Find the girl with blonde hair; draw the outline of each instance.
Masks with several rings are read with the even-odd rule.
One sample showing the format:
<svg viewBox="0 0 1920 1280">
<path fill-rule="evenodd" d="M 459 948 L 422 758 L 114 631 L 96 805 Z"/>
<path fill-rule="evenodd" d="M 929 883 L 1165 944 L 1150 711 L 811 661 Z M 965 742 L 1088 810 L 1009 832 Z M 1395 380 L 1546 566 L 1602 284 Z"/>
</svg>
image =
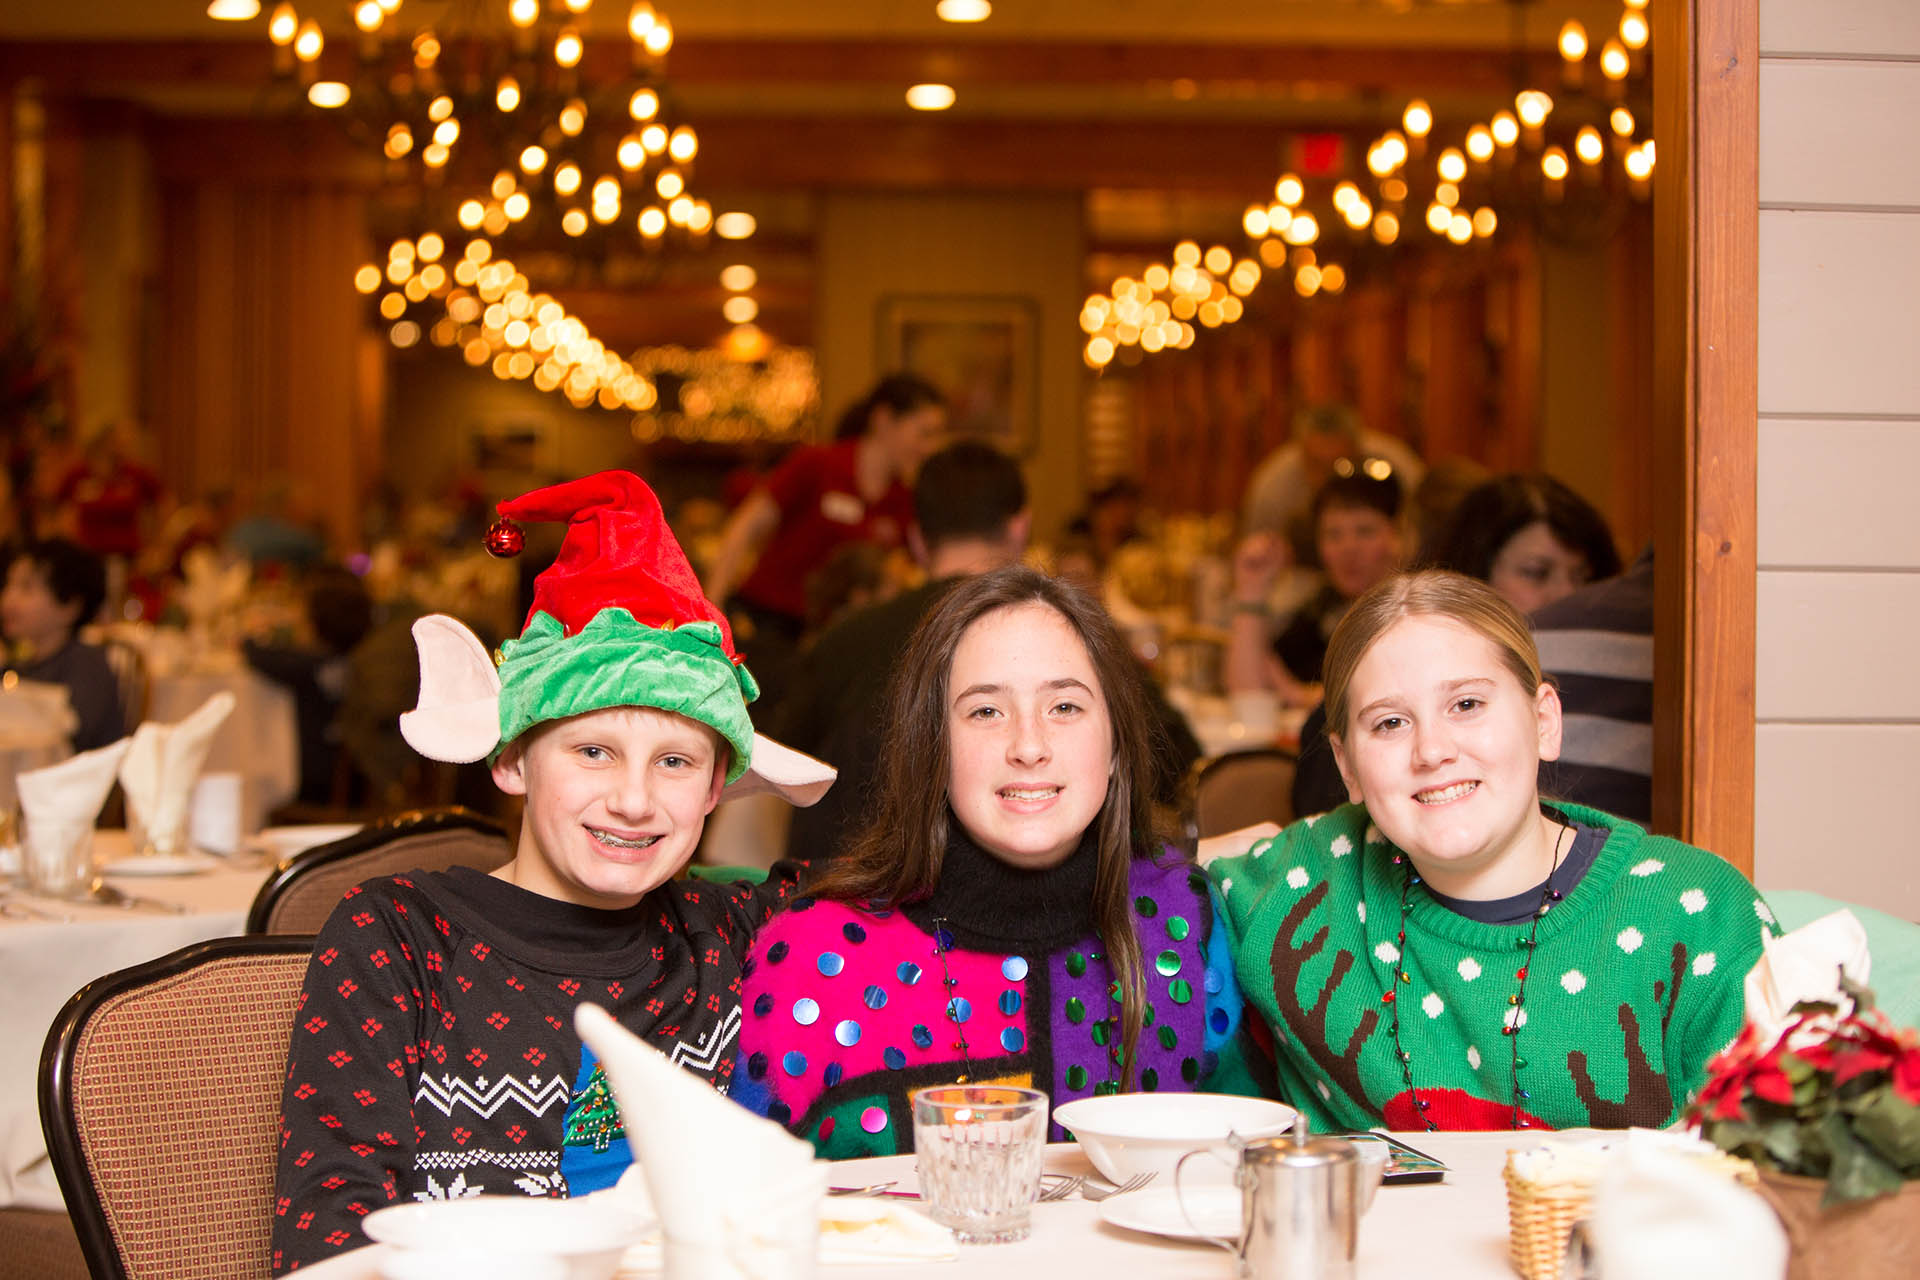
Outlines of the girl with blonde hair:
<svg viewBox="0 0 1920 1280">
<path fill-rule="evenodd" d="M 1321 1128 L 1455 1129 L 1662 1126 L 1673 1120 L 1702 1081 L 1707 1060 L 1731 1040 L 1743 1021 L 1743 980 L 1774 920 L 1747 878 L 1718 857 L 1596 810 L 1542 801 L 1537 766 L 1558 756 L 1563 718 L 1556 690 L 1544 679 L 1525 619 L 1487 584 L 1445 570 L 1390 577 L 1358 599 L 1331 637 L 1325 670 L 1329 736 L 1352 803 L 1287 826 L 1279 835 L 1208 867 L 1225 900 L 1239 986 L 1273 1031 L 1279 1088 Z"/>
</svg>

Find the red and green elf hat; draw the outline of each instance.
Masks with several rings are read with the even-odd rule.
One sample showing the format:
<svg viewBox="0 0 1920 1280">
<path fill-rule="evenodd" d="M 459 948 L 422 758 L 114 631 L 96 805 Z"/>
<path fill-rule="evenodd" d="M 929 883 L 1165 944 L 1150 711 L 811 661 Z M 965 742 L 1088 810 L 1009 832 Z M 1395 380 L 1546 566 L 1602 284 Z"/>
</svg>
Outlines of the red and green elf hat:
<svg viewBox="0 0 1920 1280">
<path fill-rule="evenodd" d="M 429 758 L 472 762 L 494 753 L 539 723 L 612 707 L 645 706 L 673 712 L 711 727 L 732 746 L 729 795 L 771 789 L 802 805 L 816 800 L 833 778 L 832 768 L 755 734 L 745 706 L 758 696 L 758 686 L 736 653 L 726 619 L 704 594 L 650 487 L 630 472 L 608 471 L 532 492 L 498 505 L 502 517 L 527 521 L 564 521 L 568 525 L 557 560 L 536 579 L 533 605 L 521 635 L 501 645 L 496 671 L 476 637 L 461 624 L 440 614 L 422 620 L 413 628 L 421 659 L 422 685 L 418 708 L 400 718 L 407 741 Z"/>
</svg>

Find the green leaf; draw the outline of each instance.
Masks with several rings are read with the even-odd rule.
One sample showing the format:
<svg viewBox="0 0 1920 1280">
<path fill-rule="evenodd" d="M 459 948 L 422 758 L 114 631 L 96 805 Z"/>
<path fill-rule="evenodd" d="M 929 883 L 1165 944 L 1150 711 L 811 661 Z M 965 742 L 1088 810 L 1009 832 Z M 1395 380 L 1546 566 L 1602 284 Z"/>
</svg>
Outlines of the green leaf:
<svg viewBox="0 0 1920 1280">
<path fill-rule="evenodd" d="M 1897 1191 L 1903 1183 L 1899 1170 L 1854 1135 L 1843 1116 L 1836 1113 L 1828 1116 L 1822 1124 L 1821 1131 L 1833 1151 L 1833 1161 L 1822 1202 L 1823 1207 L 1831 1207 L 1845 1202 L 1861 1200 Z"/>
<path fill-rule="evenodd" d="M 1802 1163 L 1808 1158 L 1801 1127 L 1789 1120 L 1767 1125 L 1761 1132 L 1761 1137 L 1772 1163 L 1786 1171 L 1802 1171 Z"/>
<path fill-rule="evenodd" d="M 1900 1168 L 1912 1168 L 1920 1163 L 1920 1108 L 1902 1100 L 1891 1088 L 1884 1088 L 1857 1110 L 1853 1128 L 1862 1141 L 1869 1145 L 1890 1163 Z"/>
</svg>

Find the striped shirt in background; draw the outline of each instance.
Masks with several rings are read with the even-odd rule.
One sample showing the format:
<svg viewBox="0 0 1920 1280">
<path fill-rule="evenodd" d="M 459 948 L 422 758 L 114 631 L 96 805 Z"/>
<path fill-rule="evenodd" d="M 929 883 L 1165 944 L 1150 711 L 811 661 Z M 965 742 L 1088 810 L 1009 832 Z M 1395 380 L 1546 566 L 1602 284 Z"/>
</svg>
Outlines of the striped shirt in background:
<svg viewBox="0 0 1920 1280">
<path fill-rule="evenodd" d="M 1653 671 L 1653 567 L 1650 547 L 1622 575 L 1591 585 L 1535 613 L 1531 619 L 1542 667 L 1558 686 L 1565 715 L 1560 761 L 1541 763 L 1542 794 L 1618 814 L 1644 826 L 1651 818 Z"/>
</svg>

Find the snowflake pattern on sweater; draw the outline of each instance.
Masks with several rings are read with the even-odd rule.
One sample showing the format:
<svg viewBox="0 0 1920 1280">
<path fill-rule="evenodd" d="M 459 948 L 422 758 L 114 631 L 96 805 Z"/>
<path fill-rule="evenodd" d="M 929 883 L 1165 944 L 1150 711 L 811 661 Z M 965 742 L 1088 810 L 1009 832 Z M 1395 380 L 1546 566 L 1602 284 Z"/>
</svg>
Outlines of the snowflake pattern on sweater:
<svg viewBox="0 0 1920 1280">
<path fill-rule="evenodd" d="M 794 884 L 789 867 L 762 886 L 669 881 L 628 910 L 601 911 L 546 899 L 476 871 L 417 872 L 370 881 L 349 891 L 319 934 L 296 1013 L 282 1102 L 271 1261 L 276 1275 L 364 1244 L 360 1219 L 387 1204 L 488 1194 L 567 1197 L 610 1184 L 628 1162 L 624 1134 L 572 1027 L 572 1011 L 580 1002 L 594 1002 L 688 1069 L 725 1091 L 731 1080 L 740 1020 L 740 966 L 754 933 Z"/>
<path fill-rule="evenodd" d="M 1282 1096 L 1307 1112 L 1316 1128 L 1479 1129 L 1524 1126 L 1609 1128 L 1668 1125 L 1704 1080 L 1706 1062 L 1736 1035 L 1744 1018 L 1743 978 L 1761 953 L 1763 932 L 1775 932 L 1771 911 L 1744 875 L 1716 856 L 1594 810 L 1559 805 L 1573 821 L 1609 832 L 1593 867 L 1539 922 L 1535 948 L 1526 951 L 1530 925 L 1487 925 L 1449 911 L 1419 886 L 1410 891 L 1401 939 L 1402 862 L 1358 805 L 1294 822 L 1276 837 L 1208 868 L 1224 896 L 1239 984 L 1272 1030 Z M 1395 1006 L 1414 1086 L 1409 1090 L 1390 1030 Z"/>
</svg>

